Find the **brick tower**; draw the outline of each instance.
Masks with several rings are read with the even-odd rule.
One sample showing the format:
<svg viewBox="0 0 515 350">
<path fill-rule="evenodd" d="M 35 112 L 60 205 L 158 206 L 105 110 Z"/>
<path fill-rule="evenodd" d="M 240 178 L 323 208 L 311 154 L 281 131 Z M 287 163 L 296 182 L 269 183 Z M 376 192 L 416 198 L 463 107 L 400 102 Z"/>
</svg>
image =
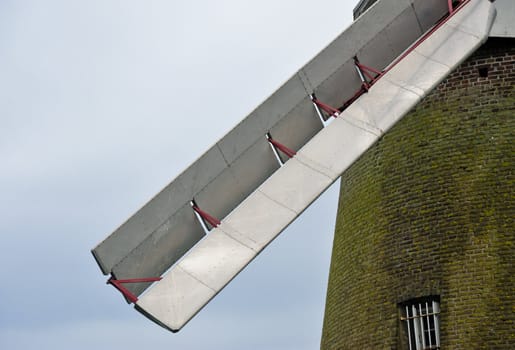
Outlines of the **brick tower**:
<svg viewBox="0 0 515 350">
<path fill-rule="evenodd" d="M 515 90 L 515 39 L 511 37 L 490 39 L 369 150 L 343 175 L 331 264 L 321 349 L 515 349 L 515 240 L 514 236 L 515 198 Z"/>
</svg>

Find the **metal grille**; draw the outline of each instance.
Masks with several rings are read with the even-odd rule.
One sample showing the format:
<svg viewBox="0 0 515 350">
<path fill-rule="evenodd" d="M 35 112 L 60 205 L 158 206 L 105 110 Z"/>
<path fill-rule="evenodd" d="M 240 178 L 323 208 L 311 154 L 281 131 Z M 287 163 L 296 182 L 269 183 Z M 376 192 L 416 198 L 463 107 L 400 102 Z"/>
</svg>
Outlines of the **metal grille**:
<svg viewBox="0 0 515 350">
<path fill-rule="evenodd" d="M 401 319 L 406 325 L 407 329 L 409 349 L 414 350 L 440 349 L 439 320 L 439 316 L 440 310 L 438 301 L 434 299 L 427 299 L 427 300 L 406 304 L 404 306 L 404 315 Z"/>
</svg>

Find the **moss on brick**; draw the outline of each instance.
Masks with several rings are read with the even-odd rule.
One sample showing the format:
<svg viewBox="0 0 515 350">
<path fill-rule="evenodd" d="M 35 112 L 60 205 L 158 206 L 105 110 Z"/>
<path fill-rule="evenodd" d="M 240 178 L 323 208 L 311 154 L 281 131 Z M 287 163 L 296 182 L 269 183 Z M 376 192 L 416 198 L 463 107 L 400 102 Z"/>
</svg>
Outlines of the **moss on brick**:
<svg viewBox="0 0 515 350">
<path fill-rule="evenodd" d="M 465 62 L 371 148 L 343 175 L 331 266 L 322 342 L 322 349 L 399 349 L 403 347 L 399 329 L 398 303 L 408 299 L 428 295 L 441 295 L 441 342 L 444 349 L 515 349 L 515 285 L 514 276 L 515 244 L 513 231 L 515 211 L 514 171 L 515 149 L 513 136 L 515 128 L 515 47 L 513 39 L 491 39 Z M 478 72 L 480 67 L 488 67 L 488 77 L 481 77 Z"/>
</svg>

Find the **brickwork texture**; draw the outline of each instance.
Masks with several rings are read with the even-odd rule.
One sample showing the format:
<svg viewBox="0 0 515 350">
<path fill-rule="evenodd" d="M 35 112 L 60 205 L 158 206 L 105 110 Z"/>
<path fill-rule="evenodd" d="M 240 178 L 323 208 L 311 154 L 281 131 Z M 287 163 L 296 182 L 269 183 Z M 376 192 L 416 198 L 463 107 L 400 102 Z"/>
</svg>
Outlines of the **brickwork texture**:
<svg viewBox="0 0 515 350">
<path fill-rule="evenodd" d="M 515 152 L 514 140 L 515 122 L 515 39 L 495 39 L 491 38 L 370 149 L 343 175 L 331 264 L 321 349 L 405 349 L 407 340 L 400 319 L 400 303 L 409 299 L 432 295 L 441 296 L 440 330 L 442 349 L 515 349 L 515 251 L 514 228 L 515 204 L 514 168 Z"/>
</svg>

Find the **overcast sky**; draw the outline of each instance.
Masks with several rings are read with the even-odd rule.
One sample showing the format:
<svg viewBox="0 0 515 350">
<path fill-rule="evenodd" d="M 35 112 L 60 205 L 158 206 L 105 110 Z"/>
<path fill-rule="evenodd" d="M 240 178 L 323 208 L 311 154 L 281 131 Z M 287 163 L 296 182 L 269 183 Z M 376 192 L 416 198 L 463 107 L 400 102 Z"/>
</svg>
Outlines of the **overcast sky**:
<svg viewBox="0 0 515 350">
<path fill-rule="evenodd" d="M 78 349 L 225 349 L 307 350 L 319 347 L 339 185 L 333 186 L 181 331 L 175 335 L 157 326 L 129 307 L 115 289 L 107 285 L 89 250 L 122 223 L 350 24 L 355 1 L 327 0 L 252 0 L 187 1 L 119 0 L 58 1 L 0 0 L 0 228 L 2 252 L 0 256 L 0 349 Z"/>
</svg>

